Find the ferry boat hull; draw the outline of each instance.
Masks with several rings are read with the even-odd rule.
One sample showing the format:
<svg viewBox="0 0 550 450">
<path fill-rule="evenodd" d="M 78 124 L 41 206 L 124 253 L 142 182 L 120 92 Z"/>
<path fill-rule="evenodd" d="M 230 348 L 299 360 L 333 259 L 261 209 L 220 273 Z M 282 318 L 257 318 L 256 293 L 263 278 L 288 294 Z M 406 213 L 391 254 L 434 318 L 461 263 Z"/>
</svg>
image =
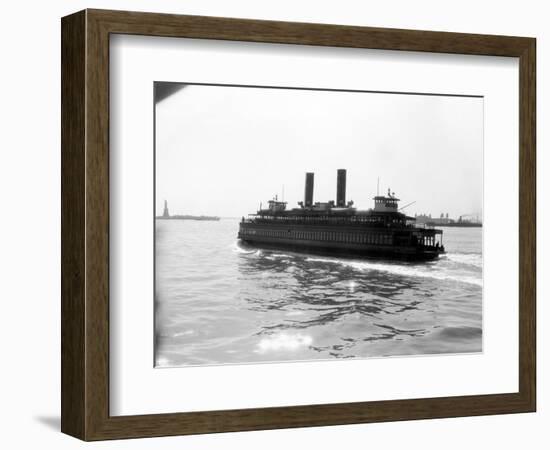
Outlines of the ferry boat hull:
<svg viewBox="0 0 550 450">
<path fill-rule="evenodd" d="M 366 258 L 387 259 L 407 261 L 427 261 L 436 259 L 441 255 L 445 253 L 442 247 L 423 245 L 398 245 L 394 241 L 383 244 L 348 242 L 342 242 L 337 240 L 329 241 L 310 239 L 302 239 L 290 237 L 292 234 L 304 233 L 300 231 L 285 230 L 289 237 L 260 236 L 264 234 L 280 235 L 283 230 L 269 229 L 251 230 L 246 224 L 241 224 L 238 236 L 242 244 L 248 246 L 269 249 L 284 249 L 292 252 L 351 258 Z M 373 236 L 372 233 L 347 232 L 342 235 L 344 239 L 352 240 L 367 241 L 369 236 Z M 312 234 L 325 235 L 331 232 L 323 231 L 312 232 Z M 342 234 L 342 229 L 337 231 Z M 256 230 L 255 234 L 249 233 Z"/>
</svg>

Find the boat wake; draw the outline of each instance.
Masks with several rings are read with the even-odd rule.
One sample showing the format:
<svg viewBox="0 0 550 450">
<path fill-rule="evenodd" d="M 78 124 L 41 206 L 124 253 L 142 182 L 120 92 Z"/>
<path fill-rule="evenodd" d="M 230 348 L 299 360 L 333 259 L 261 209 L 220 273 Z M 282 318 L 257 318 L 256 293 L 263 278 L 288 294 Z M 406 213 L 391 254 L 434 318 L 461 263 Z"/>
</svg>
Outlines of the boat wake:
<svg viewBox="0 0 550 450">
<path fill-rule="evenodd" d="M 461 264 L 474 266 L 482 269 L 483 263 L 482 254 L 472 253 L 448 253 L 441 258 L 445 259 Z"/>
<path fill-rule="evenodd" d="M 346 266 L 362 272 L 373 271 L 384 272 L 406 277 L 413 277 L 428 278 L 446 281 L 451 281 L 475 285 L 482 286 L 482 279 L 474 274 L 460 273 L 462 274 L 451 273 L 448 267 L 439 267 L 435 264 L 425 265 L 401 263 L 387 263 L 367 261 L 345 260 L 334 258 L 320 258 L 308 257 L 305 261 L 331 263 Z"/>
<path fill-rule="evenodd" d="M 240 244 L 238 240 L 237 240 L 232 243 L 231 248 L 234 253 L 245 254 L 250 255 L 254 255 L 258 256 L 262 255 L 262 251 L 261 249 L 251 248 L 247 248 L 241 245 Z"/>
<path fill-rule="evenodd" d="M 290 252 L 283 253 L 244 247 L 236 241 L 232 247 L 234 252 L 246 255 L 273 260 L 284 260 L 293 263 L 307 262 L 332 264 L 347 267 L 362 272 L 374 271 L 388 273 L 400 276 L 414 278 L 422 278 L 476 285 L 482 287 L 483 283 L 480 270 L 483 264 L 482 255 L 475 253 L 449 253 L 441 257 L 438 261 L 427 263 L 385 262 L 370 260 L 358 260 L 334 257 L 305 256 L 301 254 Z"/>
</svg>

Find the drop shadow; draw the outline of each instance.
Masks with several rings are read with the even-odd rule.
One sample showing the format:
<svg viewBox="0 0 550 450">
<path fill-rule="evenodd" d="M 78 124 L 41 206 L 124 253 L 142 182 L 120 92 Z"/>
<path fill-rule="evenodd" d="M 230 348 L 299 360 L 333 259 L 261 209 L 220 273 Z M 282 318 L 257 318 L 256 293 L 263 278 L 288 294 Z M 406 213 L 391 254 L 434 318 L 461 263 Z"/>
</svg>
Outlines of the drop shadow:
<svg viewBox="0 0 550 450">
<path fill-rule="evenodd" d="M 43 425 L 48 428 L 55 431 L 60 431 L 61 429 L 61 421 L 60 416 L 35 416 L 34 418 L 35 420 Z"/>
</svg>

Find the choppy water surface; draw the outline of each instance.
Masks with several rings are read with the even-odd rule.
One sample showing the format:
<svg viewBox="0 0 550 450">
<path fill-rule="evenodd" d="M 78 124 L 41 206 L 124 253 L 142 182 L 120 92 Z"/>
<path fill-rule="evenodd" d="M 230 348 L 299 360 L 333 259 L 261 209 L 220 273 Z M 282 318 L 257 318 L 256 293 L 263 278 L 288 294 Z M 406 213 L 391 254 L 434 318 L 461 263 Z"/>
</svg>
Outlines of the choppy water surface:
<svg viewBox="0 0 550 450">
<path fill-rule="evenodd" d="M 287 252 L 242 248 L 237 241 L 238 219 L 223 219 L 218 222 L 183 221 L 156 221 L 156 366 L 163 367 L 192 365 L 389 356 L 447 353 L 480 352 L 482 347 L 482 228 L 443 228 L 446 255 L 434 262 L 410 263 L 325 257 Z"/>
</svg>

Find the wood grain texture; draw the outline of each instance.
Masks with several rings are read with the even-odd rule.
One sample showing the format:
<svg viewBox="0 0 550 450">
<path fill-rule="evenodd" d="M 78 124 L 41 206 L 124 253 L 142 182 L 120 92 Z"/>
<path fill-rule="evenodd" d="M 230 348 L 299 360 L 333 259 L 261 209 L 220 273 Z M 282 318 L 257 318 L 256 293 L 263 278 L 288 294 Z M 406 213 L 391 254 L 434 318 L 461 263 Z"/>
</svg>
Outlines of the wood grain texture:
<svg viewBox="0 0 550 450">
<path fill-rule="evenodd" d="M 62 348 L 62 430 L 85 440 L 110 439 L 359 423 L 535 411 L 536 402 L 535 289 L 536 274 L 535 257 L 536 232 L 535 225 L 535 40 L 530 38 L 294 23 L 114 11 L 87 10 L 62 19 Z M 519 146 L 520 172 L 519 351 L 519 392 L 470 396 L 236 410 L 113 417 L 109 416 L 109 55 L 109 37 L 112 33 L 342 47 L 520 57 L 520 139 Z"/>
<path fill-rule="evenodd" d="M 84 201 L 85 191 L 85 12 L 80 12 L 62 19 L 62 46 L 61 50 L 62 70 L 61 110 L 62 118 L 61 140 L 62 146 L 61 173 L 61 230 L 62 234 L 61 265 L 62 318 L 61 325 L 61 342 L 62 364 L 61 370 L 62 402 L 61 428 L 63 432 L 79 437 L 84 435 L 85 388 L 84 383 L 86 373 L 84 357 L 85 351 L 85 316 L 84 312 L 85 252 L 84 238 L 86 229 Z"/>
<path fill-rule="evenodd" d="M 536 410 L 536 42 L 533 38 L 520 57 L 520 69 L 519 141 L 519 178 L 520 182 L 519 203 L 519 352 L 519 376 L 520 392 L 531 406 L 532 410 Z"/>
</svg>

